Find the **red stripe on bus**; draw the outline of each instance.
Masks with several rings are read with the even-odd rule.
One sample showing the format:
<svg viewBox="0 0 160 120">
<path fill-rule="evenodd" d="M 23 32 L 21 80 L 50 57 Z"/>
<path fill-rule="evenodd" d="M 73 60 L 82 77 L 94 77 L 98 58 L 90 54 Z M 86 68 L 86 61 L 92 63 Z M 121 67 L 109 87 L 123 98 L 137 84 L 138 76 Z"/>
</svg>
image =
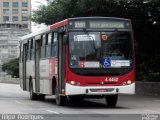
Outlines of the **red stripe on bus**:
<svg viewBox="0 0 160 120">
<path fill-rule="evenodd" d="M 52 30 L 65 25 L 68 23 L 68 19 L 64 19 L 66 20 L 61 21 L 50 26 L 51 31 Z"/>
</svg>

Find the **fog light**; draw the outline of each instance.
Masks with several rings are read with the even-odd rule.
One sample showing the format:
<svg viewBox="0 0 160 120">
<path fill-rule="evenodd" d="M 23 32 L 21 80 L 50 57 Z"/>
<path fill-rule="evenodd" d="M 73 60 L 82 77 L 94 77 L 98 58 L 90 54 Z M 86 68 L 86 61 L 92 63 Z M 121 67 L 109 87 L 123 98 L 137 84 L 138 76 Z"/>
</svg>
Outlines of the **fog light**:
<svg viewBox="0 0 160 120">
<path fill-rule="evenodd" d="M 133 81 L 129 80 L 128 79 L 127 84 L 131 84 L 132 82 Z"/>
</svg>

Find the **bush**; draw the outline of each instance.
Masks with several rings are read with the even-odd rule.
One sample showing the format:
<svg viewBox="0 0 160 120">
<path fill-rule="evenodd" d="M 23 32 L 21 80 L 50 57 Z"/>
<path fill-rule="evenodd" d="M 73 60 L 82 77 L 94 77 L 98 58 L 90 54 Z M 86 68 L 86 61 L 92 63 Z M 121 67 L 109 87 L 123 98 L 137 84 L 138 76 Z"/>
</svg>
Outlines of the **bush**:
<svg viewBox="0 0 160 120">
<path fill-rule="evenodd" d="M 7 62 L 2 65 L 2 71 L 7 72 L 9 74 L 13 77 L 14 77 L 18 78 L 19 76 L 19 58 L 14 58 L 16 59 L 13 59 Z"/>
</svg>

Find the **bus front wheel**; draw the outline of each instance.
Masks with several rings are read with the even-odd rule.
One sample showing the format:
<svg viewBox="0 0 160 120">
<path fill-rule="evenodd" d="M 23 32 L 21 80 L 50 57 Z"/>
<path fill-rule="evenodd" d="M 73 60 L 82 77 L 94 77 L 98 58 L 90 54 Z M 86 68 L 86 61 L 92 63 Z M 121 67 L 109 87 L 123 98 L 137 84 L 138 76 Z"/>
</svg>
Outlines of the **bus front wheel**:
<svg viewBox="0 0 160 120">
<path fill-rule="evenodd" d="M 118 97 L 118 95 L 106 95 L 106 100 L 107 106 L 111 107 L 115 107 L 117 103 Z"/>
<path fill-rule="evenodd" d="M 58 91 L 58 89 L 56 89 L 55 93 L 56 91 L 56 104 L 60 106 L 64 106 L 66 103 L 66 97 L 65 96 L 61 96 Z"/>
</svg>

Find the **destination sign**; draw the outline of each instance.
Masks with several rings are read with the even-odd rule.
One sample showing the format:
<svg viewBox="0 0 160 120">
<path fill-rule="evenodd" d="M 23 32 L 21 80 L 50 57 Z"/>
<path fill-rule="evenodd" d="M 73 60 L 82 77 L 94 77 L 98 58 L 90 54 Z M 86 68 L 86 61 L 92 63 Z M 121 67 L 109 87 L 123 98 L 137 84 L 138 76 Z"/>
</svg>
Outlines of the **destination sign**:
<svg viewBox="0 0 160 120">
<path fill-rule="evenodd" d="M 75 28 L 85 28 L 86 26 L 86 22 L 82 21 L 75 21 Z"/>
<path fill-rule="evenodd" d="M 77 29 L 90 29 L 88 28 L 93 29 L 117 29 L 115 28 L 119 29 L 123 29 L 128 28 L 126 29 L 130 28 L 130 24 L 129 21 L 121 20 L 76 20 L 74 21 L 70 21 L 69 24 L 69 28 L 74 29 L 74 28 Z"/>
<path fill-rule="evenodd" d="M 125 28 L 124 22 L 112 21 L 90 21 L 89 23 L 89 27 L 92 28 Z"/>
</svg>

